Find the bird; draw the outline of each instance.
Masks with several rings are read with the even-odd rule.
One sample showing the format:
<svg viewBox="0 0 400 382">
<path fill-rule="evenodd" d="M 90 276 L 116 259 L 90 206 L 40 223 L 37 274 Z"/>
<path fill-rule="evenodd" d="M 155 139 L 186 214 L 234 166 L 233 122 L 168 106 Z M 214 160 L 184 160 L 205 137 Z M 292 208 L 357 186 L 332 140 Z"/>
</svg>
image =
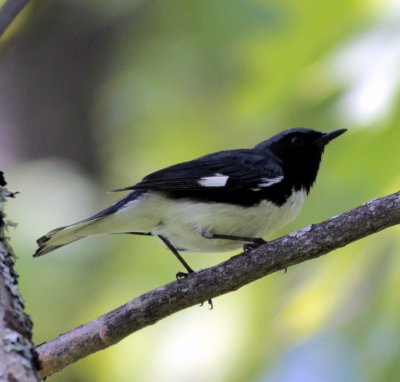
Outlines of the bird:
<svg viewBox="0 0 400 382">
<path fill-rule="evenodd" d="M 70 225 L 54 229 L 37 240 L 38 247 L 33 256 L 38 257 L 88 236 L 109 233 L 143 235 L 158 237 L 177 258 L 187 272 L 177 272 L 177 278 L 186 277 L 194 271 L 180 254 L 184 251 L 197 252 L 222 252 L 235 250 L 244 246 L 245 253 L 265 242 L 264 238 L 280 230 L 296 217 L 315 182 L 324 150 L 327 144 L 348 130 L 344 129 L 322 132 L 306 128 L 293 128 L 282 131 L 251 148 L 220 151 L 161 169 L 150 174 L 131 186 L 112 191 L 129 193 L 109 207 L 86 219 Z"/>
</svg>

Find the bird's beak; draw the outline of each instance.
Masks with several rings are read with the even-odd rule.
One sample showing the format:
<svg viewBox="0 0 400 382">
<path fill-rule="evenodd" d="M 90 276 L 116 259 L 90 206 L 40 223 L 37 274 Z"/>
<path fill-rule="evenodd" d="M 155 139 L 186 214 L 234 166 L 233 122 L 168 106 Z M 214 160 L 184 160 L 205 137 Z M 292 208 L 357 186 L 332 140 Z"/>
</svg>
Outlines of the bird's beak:
<svg viewBox="0 0 400 382">
<path fill-rule="evenodd" d="M 324 147 L 326 145 L 331 141 L 341 135 L 347 131 L 347 129 L 337 129 L 339 130 L 335 130 L 325 133 L 319 138 L 315 141 L 315 144 L 320 147 Z"/>
</svg>

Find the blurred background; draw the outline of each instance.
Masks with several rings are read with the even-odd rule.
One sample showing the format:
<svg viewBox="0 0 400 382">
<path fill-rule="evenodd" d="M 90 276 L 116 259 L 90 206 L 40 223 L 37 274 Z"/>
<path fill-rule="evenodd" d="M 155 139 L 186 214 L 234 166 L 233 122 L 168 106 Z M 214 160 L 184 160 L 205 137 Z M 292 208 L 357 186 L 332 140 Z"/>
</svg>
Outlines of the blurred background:
<svg viewBox="0 0 400 382">
<path fill-rule="evenodd" d="M 350 131 L 327 148 L 316 185 L 297 220 L 278 235 L 323 220 L 379 196 L 398 191 L 400 184 L 400 107 L 400 1 L 384 0 L 291 1 L 241 0 L 119 0 L 53 1 L 32 1 L 0 41 L 0 167 L 5 173 L 11 190 L 21 193 L 8 204 L 8 217 L 19 225 L 9 231 L 18 259 L 21 289 L 34 323 L 35 343 L 46 341 L 119 306 L 134 297 L 173 280 L 181 265 L 153 238 L 114 235 L 84 239 L 43 258 L 32 259 L 36 238 L 56 227 L 80 220 L 111 204 L 120 196 L 106 191 L 132 184 L 153 170 L 217 150 L 250 147 L 285 128 L 302 126 L 324 131 L 345 127 Z M 398 381 L 400 376 L 400 229 L 394 227 L 316 260 L 293 267 L 214 300 L 214 311 L 205 306 L 188 309 L 134 334 L 117 345 L 89 357 L 50 377 L 48 381 L 228 382 Z M 185 254 L 185 258 L 196 269 L 208 267 L 229 258 L 232 254 Z"/>
</svg>

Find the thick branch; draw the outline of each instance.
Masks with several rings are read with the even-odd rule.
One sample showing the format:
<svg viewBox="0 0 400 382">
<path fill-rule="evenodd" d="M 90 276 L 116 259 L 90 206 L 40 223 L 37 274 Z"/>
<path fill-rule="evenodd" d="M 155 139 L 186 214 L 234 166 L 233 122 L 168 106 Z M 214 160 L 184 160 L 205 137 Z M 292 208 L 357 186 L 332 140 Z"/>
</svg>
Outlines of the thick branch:
<svg viewBox="0 0 400 382">
<path fill-rule="evenodd" d="M 14 257 L 10 248 L 7 242 L 6 231 L 6 223 L 4 210 L 4 206 L 7 197 L 14 196 L 4 187 L 6 183 L 3 177 L 3 173 L 0 170 L 0 381 L 16 381 L 25 382 L 38 381 L 38 377 L 36 372 L 37 362 L 36 354 L 32 340 L 32 324 L 30 319 L 24 312 L 24 303 L 18 289 L 17 276 L 13 268 L 14 262 Z"/>
<path fill-rule="evenodd" d="M 0 38 L 12 22 L 27 4 L 30 0 L 6 0 L 6 1 L 0 10 Z"/>
<path fill-rule="evenodd" d="M 41 377 L 45 377 L 86 356 L 116 343 L 125 337 L 174 313 L 212 298 L 235 290 L 255 280 L 282 269 L 317 257 L 386 228 L 400 223 L 400 192 L 381 198 L 372 200 L 356 208 L 316 225 L 309 226 L 261 246 L 250 253 L 238 255 L 219 265 L 191 275 L 188 279 L 176 281 L 151 291 L 132 300 L 120 307 L 84 325 L 70 331 L 47 343 L 41 345 L 37 348 L 42 366 Z"/>
</svg>

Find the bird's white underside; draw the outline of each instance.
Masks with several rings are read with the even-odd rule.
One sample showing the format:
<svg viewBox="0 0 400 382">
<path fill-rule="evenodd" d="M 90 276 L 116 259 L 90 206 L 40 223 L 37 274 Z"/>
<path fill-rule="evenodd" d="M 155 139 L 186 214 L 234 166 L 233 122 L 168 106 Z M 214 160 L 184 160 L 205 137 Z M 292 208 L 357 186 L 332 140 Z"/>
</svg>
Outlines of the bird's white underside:
<svg viewBox="0 0 400 382">
<path fill-rule="evenodd" d="M 211 233 L 251 237 L 267 237 L 283 227 L 294 219 L 298 213 L 304 201 L 306 195 L 306 191 L 295 191 L 280 208 L 269 201 L 262 201 L 259 205 L 252 207 L 244 207 L 221 203 L 205 203 L 179 199 L 171 200 L 156 192 L 149 192 L 128 203 L 117 212 L 92 222 L 81 225 L 76 224 L 50 239 L 52 245 L 62 244 L 76 235 L 75 240 L 80 237 L 96 234 L 131 232 L 150 232 L 156 235 L 163 235 L 178 249 L 196 252 L 222 252 L 236 249 L 241 247 L 242 243 L 237 241 L 205 238 L 200 233 Z"/>
</svg>

